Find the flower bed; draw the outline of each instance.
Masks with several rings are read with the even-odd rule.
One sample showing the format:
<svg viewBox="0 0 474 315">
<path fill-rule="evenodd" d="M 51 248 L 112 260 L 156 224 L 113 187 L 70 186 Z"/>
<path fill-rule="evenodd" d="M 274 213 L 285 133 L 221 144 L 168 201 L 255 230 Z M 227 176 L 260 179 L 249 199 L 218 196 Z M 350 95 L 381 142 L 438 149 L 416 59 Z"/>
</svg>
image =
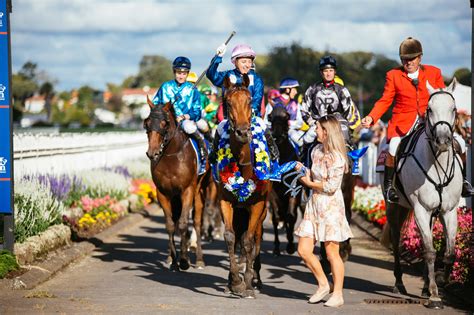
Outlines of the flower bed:
<svg viewBox="0 0 474 315">
<path fill-rule="evenodd" d="M 451 276 L 451 280 L 460 283 L 464 283 L 470 279 L 470 272 L 474 267 L 474 250 L 468 245 L 473 242 L 472 219 L 472 209 L 464 207 L 457 208 L 458 216 L 458 231 L 456 239 L 455 252 L 455 260 Z M 385 204 L 380 186 L 355 186 L 354 199 L 352 209 L 361 213 L 368 221 L 372 222 L 379 227 L 383 227 L 387 221 Z M 402 228 L 401 248 L 402 252 L 406 252 L 410 257 L 419 259 L 423 258 L 423 246 L 419 231 L 412 214 Z M 438 255 L 442 257 L 445 249 L 445 242 L 442 224 L 437 220 L 433 228 L 433 242 Z"/>
<path fill-rule="evenodd" d="M 386 208 L 382 193 L 380 186 L 356 186 L 354 190 L 354 200 L 352 205 L 352 209 L 361 213 L 369 222 L 373 222 L 376 226 L 383 227 L 387 221 L 386 214 Z"/>
<path fill-rule="evenodd" d="M 470 279 L 470 272 L 474 267 L 474 250 L 468 245 L 473 242 L 472 219 L 472 209 L 464 207 L 457 208 L 458 220 L 458 227 L 455 246 L 455 260 L 451 274 L 451 280 L 455 282 L 464 283 Z M 413 217 L 411 214 L 403 228 L 401 243 L 402 248 L 408 251 L 414 258 L 423 258 L 423 252 L 421 235 Z M 433 225 L 433 243 L 438 255 L 441 260 L 445 249 L 445 241 L 443 227 L 438 218 Z"/>
</svg>

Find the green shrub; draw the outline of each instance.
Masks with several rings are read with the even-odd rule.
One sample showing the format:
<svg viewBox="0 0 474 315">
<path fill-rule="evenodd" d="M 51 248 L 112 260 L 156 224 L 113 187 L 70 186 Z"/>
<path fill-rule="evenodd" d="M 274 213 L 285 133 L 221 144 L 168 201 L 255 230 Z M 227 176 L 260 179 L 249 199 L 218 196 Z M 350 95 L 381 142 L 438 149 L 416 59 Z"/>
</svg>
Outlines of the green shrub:
<svg viewBox="0 0 474 315">
<path fill-rule="evenodd" d="M 19 266 L 14 255 L 8 251 L 6 250 L 1 250 L 0 253 L 0 279 L 4 278 L 6 274 L 7 274 L 11 271 L 19 269 Z"/>
</svg>

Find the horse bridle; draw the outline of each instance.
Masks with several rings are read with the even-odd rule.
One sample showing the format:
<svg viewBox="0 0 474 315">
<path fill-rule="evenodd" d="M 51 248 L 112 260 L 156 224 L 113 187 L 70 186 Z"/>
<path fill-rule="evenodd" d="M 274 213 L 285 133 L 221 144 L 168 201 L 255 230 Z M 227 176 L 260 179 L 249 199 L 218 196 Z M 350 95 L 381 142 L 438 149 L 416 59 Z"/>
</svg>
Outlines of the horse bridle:
<svg viewBox="0 0 474 315">
<path fill-rule="evenodd" d="M 427 128 L 430 132 L 429 136 L 425 131 L 427 137 L 430 142 L 430 143 L 435 141 L 436 137 L 436 128 L 439 126 L 444 124 L 447 125 L 450 131 L 451 136 L 452 136 L 454 131 L 453 126 L 448 122 L 444 120 L 437 121 L 434 125 L 431 123 L 430 116 L 431 112 L 432 114 L 432 109 L 428 106 L 426 113 L 426 117 L 428 128 Z M 454 101 L 454 98 L 452 94 L 446 91 L 441 91 L 433 92 L 430 96 L 428 102 L 429 104 L 429 102 L 433 96 L 442 94 L 446 94 L 449 95 Z M 456 112 L 456 107 L 454 107 L 453 111 Z"/>
<path fill-rule="evenodd" d="M 151 131 L 155 131 L 163 137 L 163 140 L 160 145 L 158 152 L 158 157 L 156 161 L 157 163 L 163 155 L 165 149 L 174 137 L 178 128 L 177 126 L 171 135 L 168 131 L 169 130 L 170 120 L 169 113 L 162 111 L 158 111 L 155 107 L 150 113 L 151 124 L 149 129 L 147 126 L 147 132 Z M 164 120 L 167 127 L 163 128 L 160 126 L 160 122 Z"/>
<path fill-rule="evenodd" d="M 230 105 L 231 107 L 231 103 L 227 101 L 230 95 L 237 91 L 244 90 L 249 90 L 245 87 L 240 85 L 235 85 L 225 93 L 225 101 L 229 107 Z M 231 118 L 229 113 L 229 120 L 228 118 L 229 124 L 229 131 L 230 133 L 234 133 L 236 129 L 235 128 L 235 124 L 233 120 Z M 248 131 L 249 135 L 247 136 L 250 136 L 251 130 L 251 128 L 250 127 Z M 249 102 L 251 102 L 251 97 L 249 97 Z M 226 111 L 229 112 L 229 110 Z"/>
</svg>

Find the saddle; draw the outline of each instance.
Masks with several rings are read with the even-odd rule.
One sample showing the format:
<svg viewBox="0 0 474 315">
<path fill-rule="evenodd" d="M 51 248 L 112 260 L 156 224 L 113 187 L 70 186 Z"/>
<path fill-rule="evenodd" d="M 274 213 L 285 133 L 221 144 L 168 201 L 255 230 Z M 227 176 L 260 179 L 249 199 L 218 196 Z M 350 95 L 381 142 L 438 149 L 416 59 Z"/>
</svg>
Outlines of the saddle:
<svg viewBox="0 0 474 315">
<path fill-rule="evenodd" d="M 402 185 L 398 175 L 401 171 L 408 157 L 412 155 L 419 137 L 424 133 L 425 129 L 425 124 L 419 124 L 414 131 L 402 139 L 396 153 L 395 160 L 395 169 L 393 181 L 393 185 L 396 190 L 402 193 L 406 200 L 408 199 Z"/>
</svg>

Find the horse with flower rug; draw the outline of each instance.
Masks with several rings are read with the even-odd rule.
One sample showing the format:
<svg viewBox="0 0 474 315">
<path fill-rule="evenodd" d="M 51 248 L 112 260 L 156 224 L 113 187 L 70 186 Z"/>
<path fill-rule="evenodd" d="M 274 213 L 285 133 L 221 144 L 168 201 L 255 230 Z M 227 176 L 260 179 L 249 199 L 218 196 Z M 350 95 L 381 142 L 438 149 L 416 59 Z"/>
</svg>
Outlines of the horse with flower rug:
<svg viewBox="0 0 474 315">
<path fill-rule="evenodd" d="M 243 86 L 233 85 L 227 78 L 224 83 L 226 91 L 225 98 L 228 107 L 229 119 L 220 124 L 218 131 L 221 136 L 217 150 L 217 162 L 213 169 L 215 178 L 219 181 L 218 189 L 221 211 L 225 226 L 224 236 L 228 249 L 230 261 L 230 267 L 228 289 L 233 293 L 244 297 L 255 298 L 254 287 L 261 287 L 261 281 L 259 273 L 261 265 L 259 256 L 263 230 L 263 224 L 266 214 L 266 205 L 272 185 L 270 180 L 278 178 L 280 173 L 286 170 L 278 168 L 278 163 L 271 163 L 264 133 L 265 125 L 260 118 L 253 116 L 250 104 L 251 96 L 247 88 L 249 84 L 249 78 L 244 74 Z M 246 266 L 243 282 L 239 275 L 239 268 L 235 258 L 235 252 L 240 233 L 242 233 L 240 240 L 242 256 L 246 257 Z"/>
</svg>

